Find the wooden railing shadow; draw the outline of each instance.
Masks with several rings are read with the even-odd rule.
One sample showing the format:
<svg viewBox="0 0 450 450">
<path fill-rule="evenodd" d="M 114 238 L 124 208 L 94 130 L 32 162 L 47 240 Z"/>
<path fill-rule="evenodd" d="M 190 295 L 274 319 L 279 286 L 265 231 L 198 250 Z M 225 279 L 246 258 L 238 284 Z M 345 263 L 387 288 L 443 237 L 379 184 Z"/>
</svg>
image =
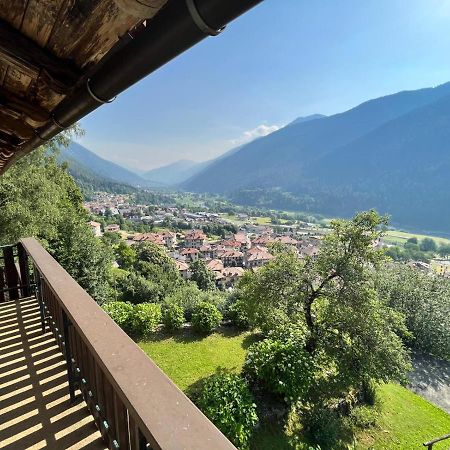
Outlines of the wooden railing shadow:
<svg viewBox="0 0 450 450">
<path fill-rule="evenodd" d="M 51 333 L 42 334 L 38 305 L 35 299 L 13 300 L 3 304 L 0 307 L 0 449 L 14 450 L 27 448 L 66 449 L 104 449 L 105 445 L 83 400 L 69 406 L 69 401 L 66 362 Z"/>
</svg>

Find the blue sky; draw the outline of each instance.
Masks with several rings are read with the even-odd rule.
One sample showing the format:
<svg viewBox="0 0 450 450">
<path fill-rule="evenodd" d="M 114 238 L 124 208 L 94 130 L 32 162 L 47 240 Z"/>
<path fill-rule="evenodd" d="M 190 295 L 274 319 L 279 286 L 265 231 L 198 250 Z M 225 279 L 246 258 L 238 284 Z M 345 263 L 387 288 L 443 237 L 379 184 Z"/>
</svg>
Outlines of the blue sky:
<svg viewBox="0 0 450 450">
<path fill-rule="evenodd" d="M 207 39 L 120 95 L 114 103 L 102 107 L 80 122 L 87 133 L 80 142 L 101 156 L 131 168 L 145 170 L 181 159 L 204 160 L 212 158 L 237 145 L 281 127 L 300 116 L 316 113 L 329 114 L 343 111 L 366 100 L 399 91 L 437 85 L 450 80 L 450 0 L 278 0 L 264 0 L 261 4 L 229 25 L 220 36 Z"/>
</svg>

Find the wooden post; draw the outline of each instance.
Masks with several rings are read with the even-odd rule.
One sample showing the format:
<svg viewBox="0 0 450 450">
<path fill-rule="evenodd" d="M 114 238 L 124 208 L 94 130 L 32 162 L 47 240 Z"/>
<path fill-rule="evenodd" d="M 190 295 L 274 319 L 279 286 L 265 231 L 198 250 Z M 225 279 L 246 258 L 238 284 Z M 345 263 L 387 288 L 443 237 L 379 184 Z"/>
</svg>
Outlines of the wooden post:
<svg viewBox="0 0 450 450">
<path fill-rule="evenodd" d="M 3 291 L 3 290 L 5 287 L 4 272 L 4 268 L 2 267 L 0 267 L 0 303 L 5 301 L 5 294 Z"/>
<path fill-rule="evenodd" d="M 14 258 L 13 247 L 11 246 L 9 247 L 4 247 L 3 252 L 5 267 L 6 283 L 6 287 L 11 289 L 9 291 L 9 296 L 10 300 L 14 300 L 19 298 L 19 291 L 17 287 L 19 284 L 19 277 L 15 263 Z"/>
<path fill-rule="evenodd" d="M 28 263 L 28 256 L 21 243 L 19 243 L 17 247 L 18 249 L 19 266 L 20 270 L 20 276 L 22 288 L 22 297 L 28 297 L 31 295 L 29 270 Z"/>
</svg>

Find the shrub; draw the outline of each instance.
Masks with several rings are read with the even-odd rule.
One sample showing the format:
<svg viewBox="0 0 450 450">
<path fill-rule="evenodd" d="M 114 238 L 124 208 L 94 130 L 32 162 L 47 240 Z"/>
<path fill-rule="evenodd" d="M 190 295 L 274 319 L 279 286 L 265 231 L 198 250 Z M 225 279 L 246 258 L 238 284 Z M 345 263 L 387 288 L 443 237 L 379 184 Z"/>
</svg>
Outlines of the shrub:
<svg viewBox="0 0 450 450">
<path fill-rule="evenodd" d="M 378 416 L 378 412 L 376 408 L 365 406 L 359 406 L 354 408 L 353 408 L 348 418 L 348 420 L 351 426 L 361 429 L 365 429 L 373 427 L 377 424 Z"/>
<path fill-rule="evenodd" d="M 252 431 L 258 420 L 255 403 L 248 387 L 246 383 L 241 376 L 234 374 L 219 373 L 208 378 L 205 382 L 200 393 L 198 400 L 198 405 L 203 412 L 239 449 L 247 449 Z"/>
<path fill-rule="evenodd" d="M 249 380 L 260 385 L 269 392 L 282 395 L 286 403 L 292 403 L 304 397 L 313 381 L 314 365 L 311 357 L 295 339 L 289 339 L 284 341 L 267 338 L 264 340 L 252 345 L 249 349 L 243 368 L 243 372 Z"/>
<path fill-rule="evenodd" d="M 163 311 L 162 317 L 162 321 L 166 329 L 172 331 L 181 328 L 184 323 L 184 312 L 182 307 L 175 304 L 168 304 Z"/>
<path fill-rule="evenodd" d="M 342 427 L 340 419 L 336 412 L 324 406 L 320 405 L 304 410 L 302 416 L 303 420 L 303 424 L 307 433 L 312 439 L 314 443 L 325 449 L 335 449 Z"/>
<path fill-rule="evenodd" d="M 230 305 L 228 309 L 228 315 L 233 325 L 240 329 L 249 329 L 249 322 L 244 302 L 240 299 L 239 299 Z"/>
<path fill-rule="evenodd" d="M 117 301 L 112 301 L 114 302 L 109 302 L 102 305 L 103 310 L 126 332 L 129 333 L 132 331 L 133 309 L 133 305 L 127 302 Z"/>
<path fill-rule="evenodd" d="M 364 402 L 369 405 L 375 405 L 375 404 L 377 400 L 377 394 L 376 390 L 377 386 L 375 382 L 372 380 L 367 380 L 362 383 L 362 387 L 361 392 L 363 399 Z"/>
<path fill-rule="evenodd" d="M 175 304 L 179 306 L 183 309 L 186 321 L 190 321 L 191 319 L 193 310 L 202 300 L 202 291 L 198 288 L 196 284 L 191 282 L 187 282 L 176 290 L 166 297 L 165 302 L 168 304 Z"/>
<path fill-rule="evenodd" d="M 219 326 L 222 319 L 222 315 L 215 305 L 205 302 L 201 302 L 194 308 L 192 316 L 192 323 L 194 330 L 200 333 L 210 333 Z"/>
<path fill-rule="evenodd" d="M 143 337 L 147 337 L 150 333 L 154 331 L 161 320 L 161 309 L 160 305 L 152 303 L 142 303 L 135 306 L 134 309 L 132 319 L 132 328 L 135 335 Z"/>
</svg>

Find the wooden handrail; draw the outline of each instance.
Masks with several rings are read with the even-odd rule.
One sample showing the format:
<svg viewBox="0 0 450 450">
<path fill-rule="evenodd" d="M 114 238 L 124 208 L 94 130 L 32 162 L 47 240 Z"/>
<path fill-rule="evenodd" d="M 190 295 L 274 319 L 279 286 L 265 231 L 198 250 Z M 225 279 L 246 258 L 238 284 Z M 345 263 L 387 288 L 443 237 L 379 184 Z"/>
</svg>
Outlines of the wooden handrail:
<svg viewBox="0 0 450 450">
<path fill-rule="evenodd" d="M 428 450 L 432 450 L 434 444 L 443 441 L 447 439 L 450 439 L 450 434 L 448 434 L 434 439 L 430 441 L 423 443 L 423 447 L 424 446 L 428 448 Z"/>
<path fill-rule="evenodd" d="M 230 450 L 235 448 L 226 438 L 133 341 L 121 330 L 99 306 L 34 238 L 25 238 L 20 241 L 34 267 L 39 293 L 38 298 L 46 324 L 53 332 L 67 360 L 72 395 L 75 386 L 80 388 L 106 442 L 110 449 L 145 449 L 149 443 L 151 449 L 177 450 L 181 449 L 204 450 Z"/>
</svg>

